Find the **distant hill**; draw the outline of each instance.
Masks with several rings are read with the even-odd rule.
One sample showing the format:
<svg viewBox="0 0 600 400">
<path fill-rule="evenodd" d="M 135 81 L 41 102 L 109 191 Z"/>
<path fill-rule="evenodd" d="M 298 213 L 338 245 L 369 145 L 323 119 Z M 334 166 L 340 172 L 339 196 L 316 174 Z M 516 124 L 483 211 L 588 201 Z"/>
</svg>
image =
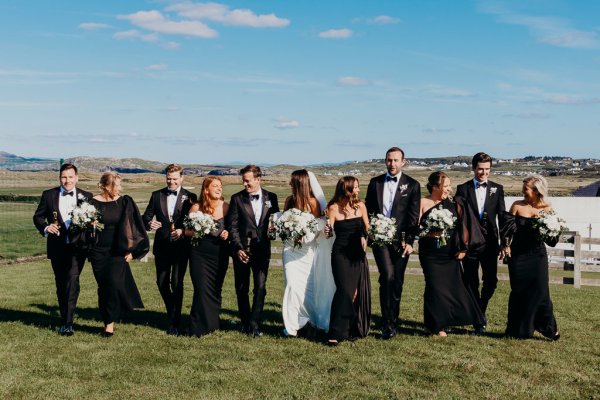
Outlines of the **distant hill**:
<svg viewBox="0 0 600 400">
<path fill-rule="evenodd" d="M 4 151 L 0 151 L 0 170 L 30 171 L 44 171 L 58 169 L 59 160 L 42 158 L 27 158 L 15 155 Z"/>
</svg>

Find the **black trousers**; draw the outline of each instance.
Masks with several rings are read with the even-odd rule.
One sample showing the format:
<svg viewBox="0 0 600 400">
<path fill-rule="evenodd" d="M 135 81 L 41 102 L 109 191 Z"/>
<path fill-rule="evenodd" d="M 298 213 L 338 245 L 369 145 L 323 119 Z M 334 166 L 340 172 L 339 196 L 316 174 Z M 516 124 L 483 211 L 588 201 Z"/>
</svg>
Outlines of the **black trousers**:
<svg viewBox="0 0 600 400">
<path fill-rule="evenodd" d="M 242 325 L 244 329 L 258 329 L 261 319 L 262 312 L 264 307 L 266 294 L 266 284 L 270 259 L 270 249 L 267 254 L 257 255 L 252 255 L 248 264 L 241 263 L 235 253 L 233 257 L 235 285 L 239 313 Z M 250 306 L 249 296 L 250 280 L 250 274 L 252 274 L 253 282 L 253 299 L 252 306 Z"/>
<path fill-rule="evenodd" d="M 66 246 L 64 251 L 59 257 L 54 257 L 50 260 L 54 274 L 56 287 L 56 291 L 59 307 L 62 325 L 72 325 L 73 319 L 80 290 L 79 278 L 85 263 L 85 256 L 75 251 L 72 246 Z"/>
<path fill-rule="evenodd" d="M 402 257 L 402 252 L 397 251 L 393 246 L 377 246 L 373 245 L 372 249 L 379 272 L 379 285 L 380 283 L 379 293 L 382 317 L 382 328 L 395 328 L 398 322 L 400 310 L 400 305 L 403 288 L 405 272 L 409 256 Z"/>
<path fill-rule="evenodd" d="M 175 244 L 172 246 L 167 246 L 159 251 L 155 252 L 156 280 L 157 285 L 165 306 L 168 318 L 171 326 L 176 327 L 180 325 L 184 290 L 184 279 L 187 269 L 189 254 L 189 246 Z"/>
<path fill-rule="evenodd" d="M 467 257 L 463 259 L 464 277 L 465 283 L 472 291 L 476 298 L 483 313 L 485 314 L 488 304 L 496 289 L 498 280 L 497 276 L 498 254 L 499 251 L 498 246 L 488 245 L 483 253 L 476 258 Z M 482 277 L 481 292 L 479 289 L 480 284 L 479 275 L 479 268 L 481 265 Z"/>
</svg>

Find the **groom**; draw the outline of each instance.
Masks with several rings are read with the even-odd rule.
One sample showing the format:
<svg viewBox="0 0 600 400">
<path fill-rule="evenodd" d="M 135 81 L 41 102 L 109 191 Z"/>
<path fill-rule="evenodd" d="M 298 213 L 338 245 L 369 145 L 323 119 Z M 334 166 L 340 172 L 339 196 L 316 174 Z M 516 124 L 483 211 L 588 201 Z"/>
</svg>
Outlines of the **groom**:
<svg viewBox="0 0 600 400">
<path fill-rule="evenodd" d="M 471 237 L 475 235 L 475 230 L 483 235 L 485 245 L 475 254 L 469 254 L 463 259 L 464 277 L 466 283 L 478 300 L 481 309 L 485 316 L 488 304 L 497 286 L 497 265 L 500 248 L 497 218 L 505 212 L 505 204 L 503 186 L 488 180 L 492 164 L 492 158 L 484 152 L 479 152 L 472 157 L 472 167 L 474 174 L 474 178 L 462 184 L 457 186 L 456 201 L 469 208 L 473 215 L 478 216 L 478 220 L 468 228 Z M 479 292 L 479 268 L 480 264 L 482 272 L 482 285 L 481 292 Z M 484 332 L 485 326 L 475 326 L 475 333 L 480 334 Z"/>
<path fill-rule="evenodd" d="M 420 184 L 412 178 L 402 173 L 401 169 L 405 164 L 404 151 L 397 147 L 392 147 L 386 153 L 385 161 L 387 173 L 371 179 L 366 194 L 366 205 L 369 215 L 383 214 L 387 217 L 395 218 L 397 226 L 397 232 L 405 238 L 399 245 L 371 246 L 380 275 L 380 299 L 382 314 L 382 340 L 390 339 L 396 335 L 405 272 L 409 257 L 413 250 L 412 245 L 414 241 L 418 225 L 421 193 Z"/>
<path fill-rule="evenodd" d="M 169 327 L 166 334 L 178 336 L 184 289 L 184 277 L 186 272 L 189 254 L 189 241 L 183 235 L 183 221 L 191 206 L 196 200 L 196 195 L 182 187 L 183 177 L 183 167 L 176 164 L 169 164 L 165 170 L 167 187 L 153 192 L 147 207 L 142 217 L 147 230 L 157 230 L 154 239 L 153 251 L 155 262 L 158 288 L 164 302 L 169 320 Z"/>
<path fill-rule="evenodd" d="M 271 246 L 268 234 L 270 216 L 279 211 L 277 195 L 261 188 L 261 168 L 255 165 L 248 165 L 240 170 L 244 189 L 231 197 L 227 222 L 230 234 L 233 256 L 235 286 L 242 328 L 242 332 L 247 333 L 255 337 L 261 337 L 259 325 L 266 295 L 266 282 L 271 254 Z M 250 273 L 252 273 L 254 287 L 252 308 L 250 306 L 249 297 Z"/>
<path fill-rule="evenodd" d="M 84 201 L 89 201 L 92 197 L 92 193 L 76 188 L 78 177 L 77 169 L 75 165 L 67 163 L 60 166 L 60 186 L 44 191 L 41 196 L 40 202 L 33 216 L 33 222 L 39 233 L 47 238 L 47 256 L 50 260 L 54 275 L 61 319 L 61 326 L 59 333 L 64 336 L 70 336 L 74 335 L 73 320 L 80 289 L 79 277 L 84 266 L 86 255 L 84 251 L 76 248 L 70 241 L 69 228 L 71 224 L 71 211 Z"/>
</svg>

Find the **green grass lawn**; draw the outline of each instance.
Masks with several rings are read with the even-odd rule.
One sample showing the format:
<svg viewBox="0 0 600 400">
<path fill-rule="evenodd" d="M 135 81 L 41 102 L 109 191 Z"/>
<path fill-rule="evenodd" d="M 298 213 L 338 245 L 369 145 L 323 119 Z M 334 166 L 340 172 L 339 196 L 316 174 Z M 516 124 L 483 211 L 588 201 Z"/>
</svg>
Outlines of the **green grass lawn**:
<svg viewBox="0 0 600 400">
<path fill-rule="evenodd" d="M 422 315 L 423 277 L 408 276 L 401 311 L 403 322 L 400 335 L 389 341 L 378 340 L 379 313 L 376 274 L 372 274 L 373 294 L 372 333 L 368 338 L 329 349 L 319 341 L 282 338 L 280 307 L 283 290 L 282 269 L 272 267 L 269 278 L 264 330 L 265 337 L 253 339 L 239 333 L 232 270 L 228 274 L 224 289 L 223 330 L 202 338 L 170 337 L 165 334 L 166 318 L 155 282 L 153 263 L 134 263 L 132 268 L 147 308 L 130 314 L 118 323 L 115 336 L 109 339 L 100 337 L 101 320 L 97 309 L 96 287 L 89 264 L 84 268 L 75 337 L 60 337 L 56 331 L 58 318 L 52 272 L 48 261 L 0 267 L 0 398 L 147 398 L 151 399 L 200 398 L 240 399 L 263 398 L 428 398 L 527 399 L 600 398 L 600 288 L 573 289 L 569 286 L 550 286 L 562 338 L 558 343 L 539 338 L 524 341 L 503 339 L 508 291 L 508 283 L 501 283 L 488 312 L 490 323 L 487 336 L 473 337 L 460 330 L 451 331 L 448 338 L 423 336 Z M 191 302 L 191 283 L 188 276 L 184 312 L 188 315 Z"/>
</svg>

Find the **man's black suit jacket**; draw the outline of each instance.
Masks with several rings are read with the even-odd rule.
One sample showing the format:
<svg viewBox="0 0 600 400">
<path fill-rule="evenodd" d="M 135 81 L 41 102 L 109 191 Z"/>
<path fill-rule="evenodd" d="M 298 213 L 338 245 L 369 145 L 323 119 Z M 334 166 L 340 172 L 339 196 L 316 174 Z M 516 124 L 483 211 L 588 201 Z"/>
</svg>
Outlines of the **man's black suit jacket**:
<svg viewBox="0 0 600 400">
<path fill-rule="evenodd" d="M 170 248 L 170 228 L 171 222 L 168 215 L 167 198 L 167 187 L 152 193 L 150 200 L 142 217 L 147 230 L 150 230 L 150 224 L 154 216 L 163 226 L 157 230 L 154 237 L 153 254 L 159 254 L 164 248 Z M 197 200 L 197 196 L 193 193 L 183 188 L 182 187 L 177 196 L 177 200 L 173 216 L 173 222 L 176 229 L 183 229 L 183 220 L 188 213 L 191 207 Z M 185 243 L 190 242 L 186 238 L 182 238 L 177 242 Z"/>
<path fill-rule="evenodd" d="M 405 243 L 412 244 L 416 236 L 418 228 L 420 207 L 421 190 L 419 182 L 403 173 L 402 173 L 399 180 L 397 189 L 395 193 L 391 213 L 391 217 L 395 218 L 397 225 L 397 231 L 406 233 Z M 385 174 L 372 178 L 368 186 L 365 203 L 369 216 L 383 213 L 383 193 L 386 176 Z"/>
<path fill-rule="evenodd" d="M 486 246 L 493 246 L 492 250 L 500 248 L 498 243 L 499 232 L 497 220 L 505 210 L 505 203 L 503 186 L 494 182 L 488 180 L 487 182 L 485 202 L 483 212 L 484 210 L 485 220 L 481 220 L 481 225 L 482 233 L 486 239 Z M 457 202 L 469 208 L 473 215 L 479 216 L 474 180 L 470 180 L 457 186 L 455 198 Z M 471 226 L 469 229 L 473 229 Z"/>
<path fill-rule="evenodd" d="M 257 226 L 249 195 L 246 190 L 242 190 L 231 197 L 227 219 L 227 224 L 232 245 L 232 250 L 234 255 L 243 248 L 249 234 L 252 238 L 252 244 L 262 252 L 270 253 L 270 242 L 268 235 L 269 217 L 273 214 L 279 212 L 277 195 L 262 188 L 262 214 Z"/>
<path fill-rule="evenodd" d="M 41 195 L 40 202 L 33 216 L 33 222 L 40 234 L 45 235 L 45 228 L 54 221 L 53 213 L 56 212 L 57 217 L 60 228 L 60 235 L 49 234 L 47 237 L 47 257 L 50 259 L 58 257 L 62 255 L 67 244 L 68 231 L 61 215 L 59 207 L 60 187 L 61 186 L 46 190 Z M 78 205 L 84 201 L 88 201 L 94 196 L 89 192 L 76 188 L 74 190 L 74 196 L 76 196 Z"/>
</svg>

